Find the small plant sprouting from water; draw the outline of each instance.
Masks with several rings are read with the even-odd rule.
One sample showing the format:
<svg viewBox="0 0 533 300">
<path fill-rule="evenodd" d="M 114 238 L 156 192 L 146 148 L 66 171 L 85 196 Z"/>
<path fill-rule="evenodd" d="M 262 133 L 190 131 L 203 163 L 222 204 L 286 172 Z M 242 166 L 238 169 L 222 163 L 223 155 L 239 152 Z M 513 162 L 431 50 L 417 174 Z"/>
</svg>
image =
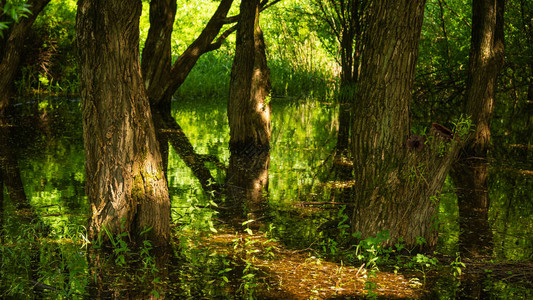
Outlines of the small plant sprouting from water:
<svg viewBox="0 0 533 300">
<path fill-rule="evenodd" d="M 115 237 L 104 224 L 103 228 L 111 243 L 115 257 L 115 263 L 122 267 L 126 267 L 126 256 L 130 251 L 129 247 L 124 239 L 128 236 L 128 232 L 123 232 L 119 234 Z M 121 222 L 121 229 L 123 229 L 125 224 L 124 218 Z"/>
<path fill-rule="evenodd" d="M 452 275 L 456 278 L 460 277 L 462 273 L 462 268 L 463 270 L 466 266 L 465 265 L 461 260 L 460 256 L 457 253 L 456 259 L 450 263 L 450 266 L 452 270 Z"/>
<path fill-rule="evenodd" d="M 431 258 L 423 254 L 418 253 L 415 257 L 412 258 L 413 268 L 417 271 L 421 272 L 423 276 L 423 282 L 425 285 L 426 281 L 427 273 L 431 268 L 436 266 L 438 261 L 437 258 Z"/>
</svg>

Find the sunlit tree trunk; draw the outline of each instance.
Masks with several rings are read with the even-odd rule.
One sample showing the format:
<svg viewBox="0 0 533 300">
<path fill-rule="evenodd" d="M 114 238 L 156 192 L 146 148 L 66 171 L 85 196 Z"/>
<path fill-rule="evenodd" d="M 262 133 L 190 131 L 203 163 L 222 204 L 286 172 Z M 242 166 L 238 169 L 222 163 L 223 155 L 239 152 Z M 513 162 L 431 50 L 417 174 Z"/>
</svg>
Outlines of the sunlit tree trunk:
<svg viewBox="0 0 533 300">
<path fill-rule="evenodd" d="M 374 1 L 369 5 L 367 29 L 363 46 L 361 71 L 355 96 L 354 115 L 352 138 L 355 183 L 354 190 L 355 206 L 351 222 L 353 231 L 362 233 L 362 237 L 368 237 L 385 230 L 390 232 L 390 239 L 385 243 L 390 246 L 403 237 L 408 246 L 417 246 L 417 237 L 422 237 L 427 241 L 426 248 L 435 247 L 437 236 L 435 218 L 437 204 L 434 197 L 442 186 L 450 166 L 457 152 L 457 142 L 448 136 L 440 125 L 435 124 L 429 133 L 427 146 L 421 137 L 410 136 L 409 108 L 418 53 L 419 40 L 423 18 L 425 1 L 396 0 L 378 1 Z M 438 151 L 440 145 L 448 151 Z"/>
<path fill-rule="evenodd" d="M 79 50 L 81 71 L 80 75 L 85 155 L 86 191 L 90 202 L 91 216 L 89 231 L 94 239 L 101 233 L 105 240 L 104 228 L 114 234 L 130 232 L 130 238 L 136 241 L 142 239 L 140 233 L 144 230 L 151 228 L 147 236 L 155 245 L 166 245 L 169 240 L 170 205 L 167 186 L 164 176 L 151 113 L 142 78 L 139 61 L 139 19 L 141 12 L 141 0 L 122 1 L 114 0 L 80 0 L 78 4 L 77 21 L 77 45 Z"/>
<path fill-rule="evenodd" d="M 3 114 L 9 103 L 9 99 L 12 94 L 13 83 L 18 69 L 25 37 L 27 32 L 43 8 L 48 4 L 50 0 L 28 0 L 29 10 L 32 12 L 27 17 L 21 18 L 20 22 L 11 24 L 9 28 L 3 32 L 4 38 L 0 37 L 0 114 Z M 0 1 L 0 10 L 4 7 L 5 3 L 4 1 Z"/>
<path fill-rule="evenodd" d="M 239 152 L 257 149 L 269 149 L 271 133 L 270 106 L 268 99 L 270 91 L 270 72 L 267 65 L 263 35 L 259 25 L 259 0 L 247 0 L 241 2 L 240 17 L 238 26 L 235 55 L 231 75 L 228 108 L 228 115 L 230 130 L 230 148 L 232 152 Z"/>
<path fill-rule="evenodd" d="M 466 107 L 465 111 L 471 118 L 476 127 L 474 132 L 467 140 L 461 151 L 459 160 L 455 163 L 451 172 L 457 191 L 459 210 L 459 218 L 461 230 L 460 243 L 463 255 L 472 256 L 490 253 L 492 234 L 488 222 L 489 199 L 488 192 L 488 169 L 487 156 L 490 145 L 490 127 L 493 109 L 498 74 L 503 65 L 504 59 L 504 37 L 503 26 L 504 0 L 473 0 L 472 28 L 469 75 L 467 85 Z"/>
<path fill-rule="evenodd" d="M 247 214 L 244 218 L 257 219 L 263 206 L 263 194 L 267 191 L 268 180 L 269 153 L 271 132 L 269 95 L 270 91 L 270 72 L 267 65 L 264 40 L 259 24 L 260 0 L 246 0 L 241 2 L 236 44 L 235 56 L 231 73 L 230 90 L 228 105 L 228 115 L 230 130 L 230 144 L 231 158 L 226 180 L 227 194 L 227 204 L 238 209 L 247 208 Z"/>
</svg>

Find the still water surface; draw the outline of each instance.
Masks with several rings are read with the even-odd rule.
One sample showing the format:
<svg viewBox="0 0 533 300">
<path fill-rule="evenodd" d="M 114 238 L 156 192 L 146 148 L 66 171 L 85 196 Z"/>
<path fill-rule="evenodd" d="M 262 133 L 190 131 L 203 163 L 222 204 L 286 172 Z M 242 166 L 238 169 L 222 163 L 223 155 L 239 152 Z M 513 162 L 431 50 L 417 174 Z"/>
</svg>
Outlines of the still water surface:
<svg viewBox="0 0 533 300">
<path fill-rule="evenodd" d="M 120 295 L 131 288 L 131 282 L 147 287 L 149 295 L 162 294 L 169 298 L 231 298 L 237 292 L 243 297 L 253 293 L 261 274 L 245 277 L 248 271 L 245 263 L 233 263 L 229 256 L 206 251 L 203 244 L 191 236 L 213 232 L 223 225 L 210 205 L 210 200 L 191 171 L 171 147 L 168 165 L 168 178 L 176 245 L 166 271 L 162 273 L 155 272 L 145 262 L 140 275 L 125 274 L 124 269 L 103 266 L 90 267 L 96 257 L 88 252 L 84 234 L 89 210 L 84 190 L 83 143 L 79 100 L 50 98 L 32 101 L 16 106 L 16 113 L 11 122 L 9 141 L 3 141 L 16 156 L 23 187 L 30 205 L 43 222 L 48 231 L 46 238 L 40 237 L 34 224 L 30 224 L 17 211 L 4 188 L 2 208 L 0 296 L 12 295 L 16 298 L 87 298 L 91 296 L 108 297 Z M 272 129 L 266 227 L 270 236 L 295 253 L 303 249 L 312 257 L 332 257 L 333 239 L 339 232 L 323 230 L 322 225 L 339 217 L 339 207 L 308 207 L 304 202 L 321 202 L 340 201 L 342 195 L 331 181 L 336 175 L 331 170 L 336 127 L 336 109 L 334 105 L 315 101 L 278 100 L 273 102 Z M 489 190 L 491 205 L 488 219 L 494 236 L 493 257 L 495 261 L 520 261 L 522 266 L 530 266 L 533 259 L 533 153 L 531 141 L 524 142 L 511 131 L 496 132 L 494 148 L 491 152 Z M 225 103 L 221 101 L 197 99 L 173 103 L 174 116 L 198 153 L 213 155 L 227 166 L 230 158 L 228 147 L 229 136 Z M 532 297 L 531 280 L 520 283 L 520 272 L 509 269 L 507 277 L 493 276 L 490 269 L 456 280 L 449 276 L 435 274 L 423 288 L 430 292 L 419 294 L 430 298 L 453 299 L 457 297 L 520 298 Z M 451 182 L 447 182 L 440 199 L 440 233 L 438 254 L 455 258 L 458 251 L 459 228 L 457 202 Z M 225 179 L 225 172 L 213 164 L 209 166 L 213 177 L 221 184 Z M 280 298 L 280 294 L 272 293 L 269 297 Z M 268 298 L 268 292 L 256 294 Z M 291 298 L 301 298 L 297 292 Z"/>
</svg>

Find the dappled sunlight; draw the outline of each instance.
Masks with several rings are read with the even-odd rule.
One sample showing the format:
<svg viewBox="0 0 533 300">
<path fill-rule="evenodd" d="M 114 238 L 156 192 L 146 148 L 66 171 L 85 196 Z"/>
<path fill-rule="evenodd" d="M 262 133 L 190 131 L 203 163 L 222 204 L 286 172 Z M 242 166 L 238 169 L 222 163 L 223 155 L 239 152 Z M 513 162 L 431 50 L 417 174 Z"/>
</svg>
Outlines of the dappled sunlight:
<svg viewBox="0 0 533 300">
<path fill-rule="evenodd" d="M 206 236 L 196 247 L 201 247 L 218 254 L 226 255 L 233 258 L 236 262 L 245 265 L 250 264 L 257 276 L 258 285 L 256 293 L 259 298 L 294 299 L 326 299 L 339 296 L 362 297 L 374 293 L 379 297 L 394 298 L 419 298 L 425 293 L 418 279 L 412 281 L 413 276 L 408 276 L 391 272 L 379 271 L 372 272 L 366 269 L 364 264 L 359 266 L 352 266 L 328 261 L 312 255 L 309 250 L 293 250 L 261 233 L 246 232 L 242 233 L 235 232 L 224 228 L 217 233 Z"/>
</svg>

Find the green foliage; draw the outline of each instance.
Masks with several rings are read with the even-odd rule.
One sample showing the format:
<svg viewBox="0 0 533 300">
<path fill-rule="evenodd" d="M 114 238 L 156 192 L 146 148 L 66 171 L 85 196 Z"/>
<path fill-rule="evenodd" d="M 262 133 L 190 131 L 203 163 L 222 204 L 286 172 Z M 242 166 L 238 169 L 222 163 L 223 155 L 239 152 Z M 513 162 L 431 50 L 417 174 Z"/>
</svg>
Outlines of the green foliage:
<svg viewBox="0 0 533 300">
<path fill-rule="evenodd" d="M 0 9 L 0 38 L 4 38 L 4 31 L 8 30 L 9 26 L 12 22 L 18 23 L 21 19 L 27 17 L 32 13 L 29 9 L 29 4 L 22 0 L 8 0 Z"/>
<path fill-rule="evenodd" d="M 471 132 L 475 131 L 475 126 L 471 120 L 470 116 L 464 116 L 462 113 L 459 118 L 453 121 L 452 123 L 454 127 L 454 133 L 453 135 L 461 140 L 466 138 Z"/>
<path fill-rule="evenodd" d="M 455 260 L 450 263 L 450 266 L 452 270 L 452 273 L 455 278 L 460 277 L 462 273 L 462 269 L 463 269 L 466 267 L 464 263 L 462 262 L 461 261 L 460 257 L 457 253 L 457 256 Z"/>
<path fill-rule="evenodd" d="M 414 257 L 412 258 L 412 262 L 415 270 L 421 272 L 423 275 L 423 282 L 425 285 L 426 281 L 426 277 L 427 273 L 431 268 L 436 266 L 438 261 L 437 258 L 430 258 L 427 256 L 419 253 Z"/>
<path fill-rule="evenodd" d="M 52 0 L 40 13 L 29 32 L 23 55 L 20 74 L 15 81 L 19 95 L 38 93 L 69 95 L 77 93 L 79 84 L 77 61 L 75 50 L 75 30 L 76 0 Z"/>
</svg>

